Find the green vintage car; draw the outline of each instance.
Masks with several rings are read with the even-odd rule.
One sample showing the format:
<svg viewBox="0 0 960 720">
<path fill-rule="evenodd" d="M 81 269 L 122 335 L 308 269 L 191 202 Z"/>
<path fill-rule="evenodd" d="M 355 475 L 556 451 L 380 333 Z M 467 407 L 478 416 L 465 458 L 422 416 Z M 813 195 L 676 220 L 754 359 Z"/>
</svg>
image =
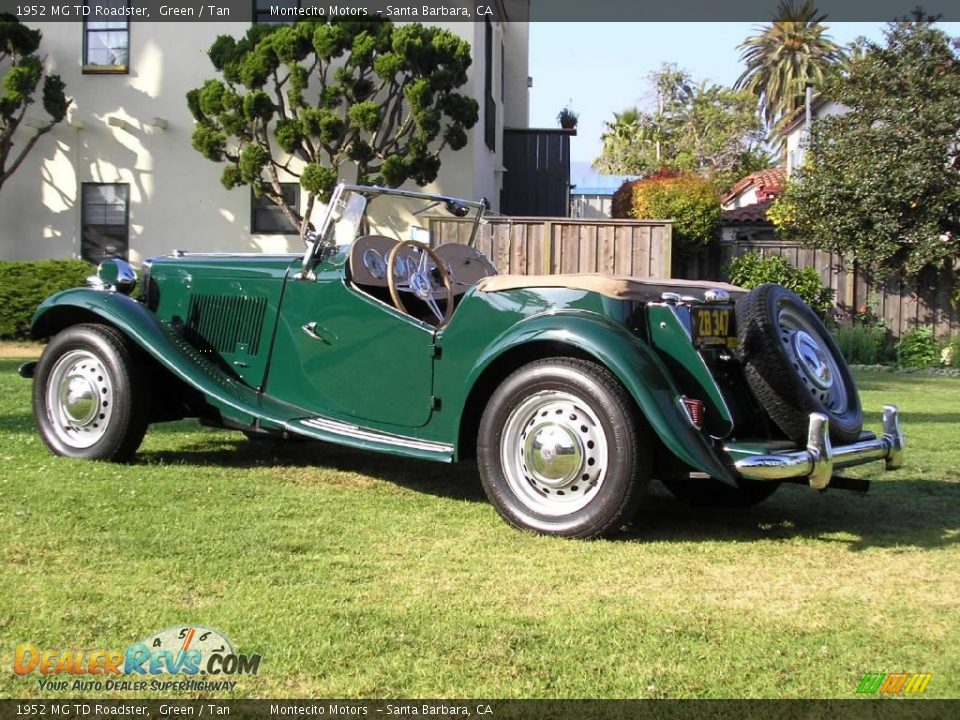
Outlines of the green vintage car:
<svg viewBox="0 0 960 720">
<path fill-rule="evenodd" d="M 238 429 L 253 437 L 302 437 L 412 458 L 450 463 L 475 459 L 488 498 L 510 524 L 548 534 L 585 538 L 611 532 L 628 521 L 653 477 L 681 498 L 700 503 L 746 505 L 765 499 L 783 482 L 864 490 L 867 482 L 834 475 L 841 467 L 882 460 L 891 469 L 902 463 L 904 439 L 895 405 L 885 406 L 882 435 L 864 432 L 857 390 L 837 347 L 815 314 L 787 289 L 771 284 L 748 291 L 720 283 L 637 279 L 598 275 L 501 275 L 475 244 L 486 204 L 420 193 L 340 184 L 304 255 L 217 254 L 180 251 L 144 262 L 140 297 L 130 297 L 138 278 L 124 261 L 105 261 L 87 287 L 68 290 L 46 300 L 33 317 L 33 337 L 50 339 L 40 359 L 20 371 L 34 380 L 33 407 L 40 435 L 54 453 L 75 458 L 123 461 L 133 458 L 149 424 L 194 416 L 207 425 Z M 460 242 L 431 247 L 428 213 L 459 217 Z"/>
</svg>

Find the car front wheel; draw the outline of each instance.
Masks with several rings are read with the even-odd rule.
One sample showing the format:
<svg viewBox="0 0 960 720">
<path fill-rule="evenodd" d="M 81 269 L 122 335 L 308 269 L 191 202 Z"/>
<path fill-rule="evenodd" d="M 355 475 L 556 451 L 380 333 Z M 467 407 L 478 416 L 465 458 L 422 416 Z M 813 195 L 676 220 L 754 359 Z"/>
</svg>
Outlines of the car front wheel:
<svg viewBox="0 0 960 720">
<path fill-rule="evenodd" d="M 600 365 L 576 359 L 557 358 L 532 362 L 513 373 L 494 392 L 481 419 L 478 441 L 479 468 L 486 495 L 506 521 L 518 528 L 572 538 L 589 538 L 611 533 L 629 520 L 647 485 L 650 472 L 649 444 L 646 426 L 636 416 L 631 399 L 613 375 Z"/>
<path fill-rule="evenodd" d="M 132 349 L 124 335 L 112 328 L 100 325 L 82 324 L 63 330 L 50 341 L 39 360 L 34 377 L 33 399 L 34 413 L 40 435 L 52 452 L 66 457 L 118 461 L 131 460 L 142 440 L 148 423 L 149 387 L 141 379 L 141 367 L 132 356 Z"/>
</svg>

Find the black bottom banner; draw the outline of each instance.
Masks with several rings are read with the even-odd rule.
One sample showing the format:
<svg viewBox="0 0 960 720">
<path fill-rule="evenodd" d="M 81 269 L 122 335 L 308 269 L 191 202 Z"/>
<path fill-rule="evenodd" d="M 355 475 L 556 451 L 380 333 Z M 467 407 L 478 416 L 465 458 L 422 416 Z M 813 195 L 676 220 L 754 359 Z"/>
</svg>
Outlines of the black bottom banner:
<svg viewBox="0 0 960 720">
<path fill-rule="evenodd" d="M 0 700 L 0 720 L 127 718 L 142 720 L 182 720 L 186 718 L 276 719 L 287 718 L 399 718 L 403 717 L 458 718 L 467 717 L 496 720 L 588 720 L 592 719 L 637 720 L 707 720 L 715 718 L 798 720 L 856 720 L 864 719 L 927 720 L 958 717 L 960 704 L 952 700 L 701 700 L 300 700 L 120 700 L 60 699 L 56 700 Z"/>
</svg>

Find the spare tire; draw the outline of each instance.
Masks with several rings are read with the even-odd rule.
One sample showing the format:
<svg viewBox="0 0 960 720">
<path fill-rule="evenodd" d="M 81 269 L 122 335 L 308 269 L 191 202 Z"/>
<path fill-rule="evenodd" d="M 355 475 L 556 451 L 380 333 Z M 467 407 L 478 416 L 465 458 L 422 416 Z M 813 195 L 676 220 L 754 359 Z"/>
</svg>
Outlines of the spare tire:
<svg viewBox="0 0 960 720">
<path fill-rule="evenodd" d="M 760 404 L 777 426 L 795 443 L 806 445 L 810 413 L 822 413 L 829 418 L 831 439 L 840 443 L 856 442 L 863 426 L 861 404 L 850 372 L 833 338 L 817 315 L 796 295 L 780 285 L 766 284 L 753 289 L 736 304 L 736 315 L 741 361 L 747 381 Z"/>
</svg>

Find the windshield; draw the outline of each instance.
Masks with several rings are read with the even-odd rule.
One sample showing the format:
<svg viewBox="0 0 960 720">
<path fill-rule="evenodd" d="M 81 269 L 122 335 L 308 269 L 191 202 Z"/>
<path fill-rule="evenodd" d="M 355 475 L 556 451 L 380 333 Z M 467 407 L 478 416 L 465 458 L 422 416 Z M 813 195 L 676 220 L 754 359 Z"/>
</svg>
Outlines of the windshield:
<svg viewBox="0 0 960 720">
<path fill-rule="evenodd" d="M 331 210 L 331 221 L 323 239 L 325 244 L 329 246 L 342 246 L 351 244 L 358 234 L 363 223 L 367 200 L 363 194 L 348 190 L 333 200 L 333 206 Z"/>
<path fill-rule="evenodd" d="M 456 241 L 471 244 L 484 209 L 484 205 L 440 196 L 433 196 L 418 192 L 340 185 L 334 193 L 328 213 L 321 227 L 321 247 L 342 249 L 350 245 L 360 236 L 377 235 L 396 241 L 412 240 L 432 247 L 448 238 L 433 235 L 455 235 Z"/>
</svg>

